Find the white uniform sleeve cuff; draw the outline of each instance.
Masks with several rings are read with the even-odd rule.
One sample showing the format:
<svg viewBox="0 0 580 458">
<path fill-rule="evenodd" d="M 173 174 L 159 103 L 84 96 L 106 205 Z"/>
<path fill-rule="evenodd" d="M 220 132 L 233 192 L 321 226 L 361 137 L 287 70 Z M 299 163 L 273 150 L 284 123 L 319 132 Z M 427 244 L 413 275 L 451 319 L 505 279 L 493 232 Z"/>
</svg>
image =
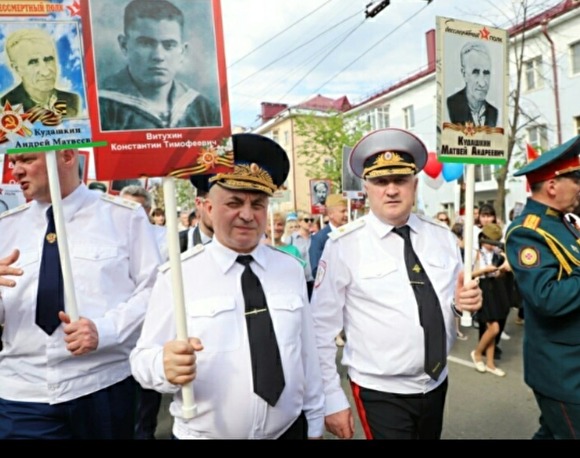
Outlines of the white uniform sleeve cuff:
<svg viewBox="0 0 580 458">
<path fill-rule="evenodd" d="M 341 389 L 334 393 L 326 396 L 326 404 L 325 415 L 327 416 L 341 411 L 350 408 L 349 402 L 343 390 Z"/>
</svg>

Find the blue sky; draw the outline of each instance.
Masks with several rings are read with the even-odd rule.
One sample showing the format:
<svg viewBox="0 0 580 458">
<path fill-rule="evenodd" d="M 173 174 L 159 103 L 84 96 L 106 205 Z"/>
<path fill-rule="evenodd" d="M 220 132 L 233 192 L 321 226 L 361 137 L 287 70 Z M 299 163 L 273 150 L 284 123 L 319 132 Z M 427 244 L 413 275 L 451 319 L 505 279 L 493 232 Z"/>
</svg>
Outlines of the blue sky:
<svg viewBox="0 0 580 458">
<path fill-rule="evenodd" d="M 427 63 L 426 56 L 425 33 L 435 27 L 436 16 L 456 18 L 502 28 L 507 28 L 516 21 L 517 12 L 520 8 L 520 0 L 433 0 L 430 4 L 423 0 L 391 0 L 391 4 L 374 18 L 365 20 L 364 10 L 369 0 L 221 0 L 224 29 L 230 105 L 232 124 L 246 127 L 259 126 L 260 102 L 297 104 L 319 94 L 335 98 L 346 94 L 352 103 L 357 103 L 424 67 Z M 559 3 L 561 0 L 529 0 L 532 14 Z"/>
</svg>

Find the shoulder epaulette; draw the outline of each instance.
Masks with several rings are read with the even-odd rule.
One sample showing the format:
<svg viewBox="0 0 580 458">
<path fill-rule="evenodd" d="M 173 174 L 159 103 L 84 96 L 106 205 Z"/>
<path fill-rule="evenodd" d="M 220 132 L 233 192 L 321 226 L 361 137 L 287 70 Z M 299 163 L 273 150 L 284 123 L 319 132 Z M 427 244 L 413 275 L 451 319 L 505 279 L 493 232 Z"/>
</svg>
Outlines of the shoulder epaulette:
<svg viewBox="0 0 580 458">
<path fill-rule="evenodd" d="M 530 214 L 525 217 L 525 218 L 522 224 L 522 226 L 533 230 L 537 229 L 541 221 L 541 219 L 538 215 Z"/>
<path fill-rule="evenodd" d="M 328 234 L 329 239 L 336 240 L 341 237 L 347 234 L 351 233 L 365 225 L 365 219 L 359 218 L 336 229 L 332 231 Z"/>
<path fill-rule="evenodd" d="M 197 244 L 189 249 L 182 253 L 180 257 L 180 262 L 183 262 L 188 259 L 193 257 L 205 250 L 205 244 Z M 169 260 L 158 267 L 158 271 L 162 273 L 167 272 L 171 265 Z"/>
<path fill-rule="evenodd" d="M 5 211 L 1 213 L 0 214 L 0 219 L 20 212 L 30 208 L 32 202 L 27 203 Z"/>
<path fill-rule="evenodd" d="M 280 249 L 271 245 L 265 245 L 269 248 L 275 250 L 275 251 L 283 254 L 288 256 L 297 261 L 303 266 L 306 264 L 304 260 L 296 256 L 291 253 Z"/>
<path fill-rule="evenodd" d="M 142 205 L 140 203 L 117 196 L 114 196 L 110 194 L 102 193 L 100 198 L 105 201 L 131 209 L 134 209 Z"/>
<path fill-rule="evenodd" d="M 445 229 L 450 230 L 449 226 L 443 222 L 425 215 L 416 213 L 416 216 L 423 221 L 437 226 Z"/>
</svg>

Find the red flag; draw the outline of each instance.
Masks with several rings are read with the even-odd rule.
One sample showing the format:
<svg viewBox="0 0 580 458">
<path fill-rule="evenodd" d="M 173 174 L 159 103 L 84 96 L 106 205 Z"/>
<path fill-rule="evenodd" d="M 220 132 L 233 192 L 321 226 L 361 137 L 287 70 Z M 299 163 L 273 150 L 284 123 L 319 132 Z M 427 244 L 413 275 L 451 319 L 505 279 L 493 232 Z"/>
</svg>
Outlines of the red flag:
<svg viewBox="0 0 580 458">
<path fill-rule="evenodd" d="M 540 155 L 537 150 L 534 149 L 531 145 L 526 143 L 526 148 L 527 164 L 531 163 L 533 160 L 537 159 Z M 529 184 L 526 179 L 526 191 L 529 193 L 531 190 Z"/>
<path fill-rule="evenodd" d="M 531 145 L 527 144 L 526 143 L 527 155 L 527 162 L 528 164 L 539 157 L 540 155 Z"/>
</svg>

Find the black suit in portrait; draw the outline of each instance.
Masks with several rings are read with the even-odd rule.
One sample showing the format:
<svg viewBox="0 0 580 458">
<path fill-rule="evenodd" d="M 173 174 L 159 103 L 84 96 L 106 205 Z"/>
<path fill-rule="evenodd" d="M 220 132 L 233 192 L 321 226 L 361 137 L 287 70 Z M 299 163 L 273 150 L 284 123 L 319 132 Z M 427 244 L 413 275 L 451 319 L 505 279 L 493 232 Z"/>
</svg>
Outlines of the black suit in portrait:
<svg viewBox="0 0 580 458">
<path fill-rule="evenodd" d="M 17 104 L 22 104 L 25 112 L 38 105 L 30 96 L 23 87 L 23 84 L 20 84 L 0 98 L 0 103 L 3 106 L 7 100 L 13 106 Z M 74 118 L 78 116 L 80 109 L 80 98 L 78 94 L 63 91 L 55 89 L 56 100 L 66 103 L 66 110 L 62 118 Z"/>
<path fill-rule="evenodd" d="M 450 121 L 455 124 L 464 124 L 467 122 L 471 122 L 477 125 L 477 124 L 473 119 L 466 95 L 466 88 L 454 94 L 447 98 L 447 105 Z M 490 127 L 496 127 L 498 116 L 498 110 L 492 105 L 485 101 L 485 121 L 484 125 Z"/>
</svg>

